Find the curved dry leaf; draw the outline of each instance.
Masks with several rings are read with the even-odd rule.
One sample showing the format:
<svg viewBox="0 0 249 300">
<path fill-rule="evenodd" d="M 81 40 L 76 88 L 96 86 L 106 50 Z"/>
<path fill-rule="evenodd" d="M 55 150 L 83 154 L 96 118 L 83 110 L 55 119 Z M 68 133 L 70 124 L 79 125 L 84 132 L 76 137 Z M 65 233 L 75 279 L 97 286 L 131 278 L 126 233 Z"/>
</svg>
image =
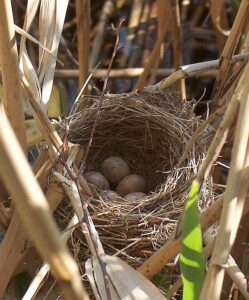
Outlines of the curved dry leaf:
<svg viewBox="0 0 249 300">
<path fill-rule="evenodd" d="M 28 0 L 27 8 L 23 30 L 27 33 L 21 36 L 20 55 L 20 67 L 23 73 L 36 96 L 39 99 L 43 109 L 47 110 L 48 103 L 52 90 L 54 73 L 55 69 L 59 43 L 63 27 L 66 12 L 69 0 Z M 26 39 L 39 7 L 40 4 L 39 17 L 39 39 L 38 43 L 43 45 L 39 47 L 39 57 L 38 70 L 35 69 L 31 62 L 26 47 Z"/>
<path fill-rule="evenodd" d="M 25 37 L 25 38 L 30 40 L 31 41 L 36 44 L 45 51 L 46 51 L 51 55 L 53 55 L 50 50 L 42 45 L 38 40 L 28 33 L 18 26 L 16 25 L 14 25 L 16 33 L 20 34 L 20 35 Z"/>
<path fill-rule="evenodd" d="M 24 75 L 37 99 L 41 100 L 41 93 L 39 80 L 36 72 L 34 67 L 33 67 L 32 63 L 29 58 L 26 47 L 26 45 L 24 45 L 21 57 L 20 56 L 20 61 L 19 65 L 20 69 Z"/>
<path fill-rule="evenodd" d="M 157 300 L 166 300 L 155 285 L 154 285 L 140 273 L 134 269 L 117 257 L 107 255 L 103 255 L 102 258 L 105 263 L 107 273 L 109 277 L 109 286 L 111 294 L 111 299 L 132 300 L 148 300 L 152 299 Z M 106 300 L 105 285 L 104 287 L 103 277 L 99 262 L 95 255 L 87 260 L 85 266 L 87 275 L 95 295 L 97 299 L 101 299 Z M 100 298 L 98 292 L 99 292 L 101 297 Z"/>
<path fill-rule="evenodd" d="M 43 0 L 41 3 L 39 15 L 39 38 L 41 43 L 46 47 L 51 50 L 54 36 L 55 32 L 54 33 L 55 27 L 55 17 L 56 11 L 55 0 Z M 39 63 L 38 70 L 40 82 L 42 82 L 42 80 L 45 74 L 48 61 L 48 57 L 44 51 L 42 50 L 44 49 L 39 49 Z"/>
<path fill-rule="evenodd" d="M 226 30 L 222 29 L 221 24 L 222 9 L 223 11 L 224 9 L 224 0 L 216 1 L 218 0 L 210 0 L 210 11 L 211 17 L 213 22 L 216 27 L 223 35 L 228 36 L 230 32 L 230 30 Z"/>
<path fill-rule="evenodd" d="M 67 8 L 69 0 L 57 0 L 56 3 L 56 16 L 54 36 L 52 45 L 51 50 L 54 55 L 57 56 L 58 49 L 61 35 L 65 18 Z M 46 70 L 42 86 L 42 101 L 46 107 L 49 100 L 52 88 L 53 83 L 54 71 L 55 73 L 56 60 L 51 56 L 46 53 L 44 54 L 48 56 L 48 62 L 49 62 L 46 66 Z"/>
</svg>

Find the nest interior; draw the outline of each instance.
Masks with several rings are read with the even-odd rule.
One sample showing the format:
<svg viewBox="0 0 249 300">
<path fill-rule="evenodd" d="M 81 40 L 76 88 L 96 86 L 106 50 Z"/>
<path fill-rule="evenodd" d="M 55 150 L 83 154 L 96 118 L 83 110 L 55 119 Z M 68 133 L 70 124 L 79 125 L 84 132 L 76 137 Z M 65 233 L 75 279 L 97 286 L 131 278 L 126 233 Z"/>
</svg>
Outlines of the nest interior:
<svg viewBox="0 0 249 300">
<path fill-rule="evenodd" d="M 146 179 L 148 186 L 147 197 L 137 202 L 127 201 L 104 201 L 98 197 L 94 197 L 89 206 L 89 210 L 104 247 L 107 254 L 118 255 L 132 266 L 137 267 L 172 236 L 180 213 L 184 204 L 191 179 L 195 174 L 199 164 L 205 155 L 205 150 L 209 139 L 205 135 L 198 139 L 190 151 L 187 159 L 179 163 L 182 154 L 187 142 L 200 123 L 200 119 L 193 114 L 191 103 L 180 101 L 176 92 L 171 91 L 159 92 L 146 90 L 139 93 L 132 92 L 128 94 L 114 95 L 106 95 L 102 104 L 94 137 L 86 163 L 86 170 L 98 170 L 103 160 L 112 154 L 122 157 L 129 165 L 133 173 L 142 175 Z M 88 107 L 71 119 L 70 126 L 69 141 L 87 147 L 100 99 L 99 97 L 90 97 L 88 101 Z M 76 229 L 75 238 L 81 245 L 78 259 L 84 263 L 88 255 L 88 248 L 84 239 Z M 211 188 L 204 187 L 206 192 L 202 192 L 202 203 L 207 203 L 206 198 L 210 199 Z M 71 206 L 66 199 L 62 204 L 65 211 L 71 211 L 65 206 Z"/>
</svg>

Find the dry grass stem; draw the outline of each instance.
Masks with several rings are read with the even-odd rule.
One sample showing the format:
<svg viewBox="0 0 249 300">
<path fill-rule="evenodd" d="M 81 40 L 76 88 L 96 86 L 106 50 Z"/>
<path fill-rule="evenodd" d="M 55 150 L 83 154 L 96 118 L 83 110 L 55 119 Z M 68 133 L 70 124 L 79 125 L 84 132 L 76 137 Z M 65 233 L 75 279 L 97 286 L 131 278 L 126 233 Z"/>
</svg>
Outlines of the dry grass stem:
<svg viewBox="0 0 249 300">
<path fill-rule="evenodd" d="M 2 167 L 1 170 L 1 176 L 8 188 L 16 204 L 16 208 L 28 233 L 34 242 L 39 252 L 48 262 L 55 277 L 58 281 L 66 299 L 89 299 L 83 287 L 77 266 L 68 251 L 65 244 L 59 236 L 59 232 L 51 216 L 48 204 L 35 178 L 7 120 L 5 122 L 1 122 L 0 135 L 0 158 Z M 1 109 L 1 120 L 3 120 L 3 109 Z M 15 148 L 15 155 L 10 151 Z"/>
<path fill-rule="evenodd" d="M 108 300 L 111 300 L 111 296 L 110 291 L 108 276 L 106 272 L 106 266 L 103 261 L 104 250 L 99 238 L 98 232 L 97 232 L 93 223 L 90 215 L 88 211 L 86 200 L 88 199 L 81 194 L 79 186 L 79 182 L 76 177 L 74 173 L 65 165 L 67 171 L 71 179 L 72 180 L 68 180 L 60 174 L 54 172 L 54 175 L 60 180 L 68 195 L 75 212 L 79 221 L 84 219 L 86 223 L 81 223 L 81 227 L 87 241 L 90 250 L 93 256 L 98 259 L 105 287 L 105 293 Z"/>
<path fill-rule="evenodd" d="M 76 0 L 76 6 L 77 28 L 77 42 L 78 50 L 79 72 L 79 88 L 81 88 L 88 77 L 88 63 L 89 59 L 90 37 L 90 0 Z"/>
<path fill-rule="evenodd" d="M 111 292 L 111 299 L 115 300 L 124 299 L 136 299 L 145 300 L 149 299 L 162 300 L 167 300 L 152 283 L 145 278 L 139 273 L 121 260 L 117 257 L 110 256 L 108 255 L 104 255 L 103 258 L 107 271 L 110 282 Z M 87 274 L 92 286 L 95 293 L 96 299 L 101 299 L 105 300 L 108 298 L 105 297 L 103 281 L 100 275 L 100 267 L 95 256 L 91 258 L 86 261 L 86 270 Z"/>
<path fill-rule="evenodd" d="M 4 235 L 5 233 L 6 232 L 10 222 L 10 217 L 9 210 L 8 212 L 4 205 L 0 202 L 0 229 Z"/>
<path fill-rule="evenodd" d="M 137 38 L 136 33 L 138 26 L 141 21 L 140 16 L 141 18 L 142 9 L 143 11 L 144 0 L 135 0 L 132 5 L 131 12 L 131 13 L 127 27 L 127 38 L 128 44 L 132 45 L 132 44 L 136 39 Z M 124 52 L 124 56 L 123 54 L 119 64 L 119 68 L 123 68 L 121 70 L 129 65 L 131 56 L 135 54 L 134 53 L 130 47 L 125 47 Z"/>
<path fill-rule="evenodd" d="M 249 71 L 249 65 L 248 63 L 243 73 L 233 97 L 232 102 L 235 99 L 240 102 L 240 109 L 236 129 L 234 141 L 234 145 L 231 164 L 227 182 L 227 187 L 225 192 L 223 209 L 222 211 L 220 223 L 220 229 L 216 241 L 211 261 L 211 265 L 209 270 L 202 290 L 201 299 L 219 299 L 221 291 L 224 275 L 224 270 L 223 268 L 226 264 L 234 241 L 241 216 L 246 195 L 248 188 L 248 183 L 241 180 L 245 178 L 242 174 L 246 172 L 248 177 L 248 169 L 243 169 L 245 166 L 245 159 L 247 148 L 249 132 L 249 121 L 248 117 L 249 111 L 249 87 L 247 83 L 247 75 Z"/>
<path fill-rule="evenodd" d="M 182 35 L 181 30 L 180 9 L 179 4 L 179 0 L 173 0 L 175 1 L 170 1 L 170 4 L 172 12 L 172 23 L 173 27 L 172 31 L 173 43 L 173 49 L 174 49 L 173 53 L 174 57 L 173 56 L 174 62 L 174 66 L 177 71 L 182 65 L 183 63 Z M 182 100 L 187 99 L 185 82 L 184 78 L 182 78 L 179 83 L 179 87 L 181 92 L 181 96 Z"/>
<path fill-rule="evenodd" d="M 235 261 L 230 255 L 228 259 L 228 264 L 227 268 L 225 268 L 226 273 L 228 274 L 238 289 L 242 294 L 245 298 L 245 299 L 249 299 L 248 285 L 246 276 L 241 271 Z"/>
<path fill-rule="evenodd" d="M 26 45 L 26 38 L 23 34 L 21 37 L 20 52 L 20 68 L 31 88 L 36 98 L 44 110 L 47 111 L 48 102 L 51 94 L 53 83 L 54 72 L 56 64 L 56 59 L 61 35 L 68 3 L 68 0 L 61 0 L 58 6 L 55 1 L 32 1 L 28 1 L 23 30 L 28 33 L 34 21 L 37 12 L 39 9 L 39 42 L 52 52 L 52 55 L 40 47 L 37 53 L 39 60 L 37 69 L 34 67 L 29 56 Z"/>
<path fill-rule="evenodd" d="M 15 209 L 10 219 L 10 223 L 8 229 L 0 246 L 0 254 L 1 258 L 0 265 L 0 277 L 2 278 L 0 282 L 0 299 L 3 295 L 5 290 L 17 267 L 29 250 L 32 245 L 25 230 L 21 224 L 20 218 L 18 213 Z M 33 171 L 36 175 L 36 178 L 43 189 L 45 189 L 47 182 L 47 177 L 50 170 L 44 169 L 44 163 L 51 161 L 47 161 L 47 151 L 43 150 L 41 153 L 34 166 Z M 60 200 L 58 202 L 58 193 L 55 194 L 55 190 L 51 185 L 46 194 L 46 198 L 50 204 L 51 203 L 56 206 L 63 196 L 61 192 L 59 195 Z M 51 187 L 53 191 L 53 195 L 50 194 Z M 26 246 L 24 251 L 23 247 L 24 242 Z"/>
<path fill-rule="evenodd" d="M 170 31 L 170 28 L 167 28 L 168 24 L 166 23 L 168 23 L 165 19 L 165 8 L 166 4 L 168 8 L 168 19 L 171 20 L 175 17 L 172 15 L 172 11 L 170 8 L 170 1 L 158 0 L 157 0 L 158 18 L 158 26 L 157 30 L 158 38 L 159 39 L 160 35 L 163 39 L 163 35 L 165 38 L 166 32 Z M 159 66 L 160 62 L 162 58 L 162 52 L 163 42 L 164 42 L 162 39 L 161 43 L 159 43 L 155 53 L 153 65 L 153 71 L 151 70 L 152 71 L 146 75 L 149 76 L 148 80 L 148 84 L 153 84 L 155 80 L 156 75 L 156 71 Z M 147 65 L 146 60 L 147 62 L 147 58 L 145 55 L 145 66 Z M 144 79 L 146 80 L 146 76 Z"/>
<path fill-rule="evenodd" d="M 224 86 L 229 75 L 229 71 L 232 61 L 232 57 L 235 51 L 237 46 L 244 27 L 248 19 L 249 13 L 249 4 L 247 0 L 242 0 L 231 30 L 221 56 L 219 70 L 213 90 L 211 98 L 219 104 L 219 99 L 222 93 Z"/>
<path fill-rule="evenodd" d="M 207 155 L 201 166 L 199 171 L 198 172 L 197 177 L 198 181 L 202 183 L 208 175 L 209 174 L 214 162 L 215 162 L 226 140 L 228 134 L 229 128 L 235 118 L 237 109 L 239 102 L 237 98 L 233 97 L 226 110 L 222 120 L 216 132 L 214 137 L 208 150 Z"/>
<path fill-rule="evenodd" d="M 49 264 L 45 263 L 43 265 L 32 280 L 25 294 L 22 299 L 23 300 L 29 300 L 34 298 L 32 297 L 35 297 L 45 280 L 50 270 L 50 268 Z M 62 238 L 64 241 L 66 243 L 68 239 L 69 239 L 74 227 L 77 223 L 78 221 L 78 219 L 75 214 L 70 221 L 67 227 L 68 228 L 72 228 L 69 230 L 67 230 L 62 234 Z"/>
<path fill-rule="evenodd" d="M 97 29 L 97 32 L 94 39 L 92 44 L 92 48 L 89 61 L 89 69 L 93 69 L 98 62 L 99 56 L 102 46 L 105 32 L 107 23 L 114 9 L 114 5 L 112 0 L 106 0 L 104 4 L 100 18 Z"/>
<path fill-rule="evenodd" d="M 136 89 L 140 90 L 144 87 L 146 79 L 151 72 L 151 70 L 156 67 L 155 66 L 157 63 L 160 56 L 160 50 L 161 44 L 162 44 L 165 37 L 166 32 L 168 29 L 169 18 L 167 19 L 161 17 L 166 14 L 166 11 L 169 11 L 169 1 L 165 1 L 159 0 L 157 2 L 159 9 L 159 13 L 158 18 L 161 25 L 155 45 L 152 50 L 150 54 L 147 62 L 144 68 L 143 72 L 139 77 L 134 89 Z"/>
<path fill-rule="evenodd" d="M 226 109 L 226 106 L 216 110 L 213 114 L 210 115 L 206 121 L 201 124 L 188 142 L 180 159 L 180 162 L 185 160 L 188 154 L 195 142 L 198 137 L 208 125 L 212 123 L 215 119 L 224 113 Z"/>
<path fill-rule="evenodd" d="M 32 90 L 29 84 L 22 73 L 20 73 L 21 75 L 22 86 L 25 93 L 29 100 L 34 112 L 34 116 L 42 133 L 43 133 L 44 137 L 47 142 L 55 147 L 57 151 L 61 151 L 62 142 L 57 132 L 53 127 L 44 111 L 41 107 L 38 100 Z M 52 149 L 50 149 L 50 154 L 51 152 L 53 157 L 52 160 L 56 159 L 56 154 L 52 152 Z"/>
<path fill-rule="evenodd" d="M 4 96 L 4 105 L 7 116 L 15 132 L 24 152 L 26 153 L 27 149 L 25 128 L 23 106 L 23 100 L 21 96 L 20 80 L 19 76 L 18 59 L 17 47 L 16 42 L 15 35 L 14 22 L 12 12 L 11 2 L 7 0 L 1 1 L 0 18 L 0 59 L 2 78 L 3 82 Z"/>
<path fill-rule="evenodd" d="M 5 234 L 4 238 L 0 245 L 0 253 L 1 257 L 0 264 L 0 274 L 1 278 L 0 283 L 0 298 L 3 298 L 5 291 L 10 280 L 16 268 L 23 258 L 27 251 L 23 251 L 23 246 L 24 242 L 27 238 L 27 234 L 24 229 L 18 214 L 17 210 L 15 209 L 12 215 L 8 229 Z"/>
<path fill-rule="evenodd" d="M 225 5 L 224 0 L 219 1 L 211 0 L 210 3 L 210 12 L 212 19 L 213 23 L 216 27 L 219 32 L 223 35 L 229 36 L 230 31 L 226 30 L 222 28 L 222 22 L 223 10 L 225 10 Z"/>
</svg>

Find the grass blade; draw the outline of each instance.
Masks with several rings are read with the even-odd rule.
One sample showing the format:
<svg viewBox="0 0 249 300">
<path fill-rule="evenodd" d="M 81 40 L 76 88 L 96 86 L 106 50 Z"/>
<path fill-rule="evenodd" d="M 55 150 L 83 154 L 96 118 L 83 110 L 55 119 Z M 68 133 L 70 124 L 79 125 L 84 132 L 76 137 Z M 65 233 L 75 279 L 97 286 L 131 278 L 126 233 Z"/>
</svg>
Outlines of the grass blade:
<svg viewBox="0 0 249 300">
<path fill-rule="evenodd" d="M 203 253 L 202 240 L 202 236 L 200 223 L 199 214 L 197 203 L 199 194 L 200 186 L 198 181 L 194 180 L 191 186 L 186 205 L 183 223 L 183 229 L 182 248 L 180 256 L 180 263 L 181 271 L 183 282 L 183 299 L 194 300 L 199 299 L 199 295 L 201 290 L 205 275 L 205 265 Z"/>
</svg>

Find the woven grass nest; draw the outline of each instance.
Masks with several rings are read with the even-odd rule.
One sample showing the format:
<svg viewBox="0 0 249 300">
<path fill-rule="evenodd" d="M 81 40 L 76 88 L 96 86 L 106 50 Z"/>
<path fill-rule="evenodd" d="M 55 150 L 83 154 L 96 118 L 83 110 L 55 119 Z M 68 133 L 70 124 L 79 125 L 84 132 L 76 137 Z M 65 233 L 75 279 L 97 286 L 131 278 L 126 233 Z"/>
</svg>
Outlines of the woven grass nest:
<svg viewBox="0 0 249 300">
<path fill-rule="evenodd" d="M 129 165 L 132 171 L 145 177 L 148 185 L 148 196 L 137 202 L 133 202 L 122 199 L 115 201 L 105 201 L 98 197 L 98 192 L 94 191 L 95 196 L 91 201 L 89 208 L 92 218 L 107 254 L 117 255 L 134 267 L 138 267 L 157 249 L 162 245 L 173 235 L 179 215 L 184 205 L 191 180 L 196 172 L 199 164 L 205 156 L 205 152 L 210 139 L 210 133 L 202 134 L 195 143 L 185 160 L 180 164 L 178 164 L 187 143 L 200 124 L 200 119 L 194 115 L 192 104 L 179 100 L 177 93 L 171 91 L 159 92 L 146 90 L 139 93 L 134 92 L 127 94 L 105 96 L 101 109 L 92 145 L 87 159 L 86 170 L 98 170 L 104 159 L 112 155 L 117 155 L 123 158 Z M 87 108 L 70 120 L 70 127 L 69 140 L 86 148 L 88 144 L 100 97 L 89 97 Z M 79 261 L 84 263 L 90 253 L 82 235 L 76 229 L 75 238 L 80 244 Z M 211 184 L 203 187 L 200 202 L 200 208 L 207 206 L 213 198 Z M 65 207 L 65 201 L 63 201 L 64 210 L 69 211 Z"/>
</svg>

